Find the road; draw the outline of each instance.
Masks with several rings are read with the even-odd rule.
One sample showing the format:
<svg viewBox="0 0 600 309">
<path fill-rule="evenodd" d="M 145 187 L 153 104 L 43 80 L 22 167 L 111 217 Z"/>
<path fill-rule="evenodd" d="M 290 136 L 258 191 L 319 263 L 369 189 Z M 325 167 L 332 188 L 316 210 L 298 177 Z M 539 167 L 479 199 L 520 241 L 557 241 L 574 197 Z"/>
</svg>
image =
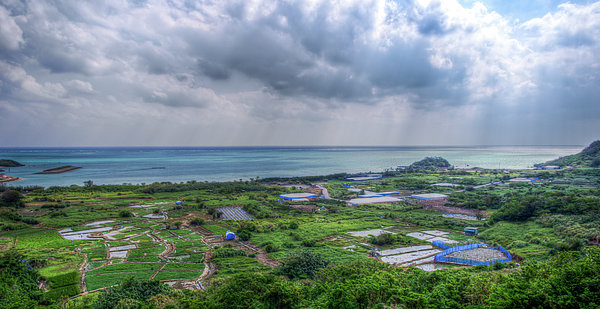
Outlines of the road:
<svg viewBox="0 0 600 309">
<path fill-rule="evenodd" d="M 322 194 L 323 198 L 328 199 L 332 199 L 329 194 L 327 189 L 324 187 L 320 185 L 318 185 L 316 186 L 322 190 Z"/>
</svg>

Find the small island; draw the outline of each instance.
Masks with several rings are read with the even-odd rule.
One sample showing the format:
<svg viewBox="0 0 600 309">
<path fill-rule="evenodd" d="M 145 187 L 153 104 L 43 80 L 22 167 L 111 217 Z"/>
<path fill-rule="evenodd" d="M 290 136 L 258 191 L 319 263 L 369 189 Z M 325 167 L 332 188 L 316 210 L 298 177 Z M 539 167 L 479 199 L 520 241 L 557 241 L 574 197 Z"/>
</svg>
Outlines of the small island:
<svg viewBox="0 0 600 309">
<path fill-rule="evenodd" d="M 41 172 L 33 173 L 36 174 L 60 174 L 76 170 L 81 168 L 82 167 L 70 166 L 61 166 L 63 167 L 59 167 L 45 170 Z"/>
<path fill-rule="evenodd" d="M 16 161 L 8 159 L 0 159 L 0 168 L 17 167 L 24 166 L 24 165 Z"/>
<path fill-rule="evenodd" d="M 411 169 L 446 169 L 451 167 L 451 164 L 445 159 L 441 157 L 427 157 L 419 161 L 413 163 L 408 167 Z"/>
</svg>

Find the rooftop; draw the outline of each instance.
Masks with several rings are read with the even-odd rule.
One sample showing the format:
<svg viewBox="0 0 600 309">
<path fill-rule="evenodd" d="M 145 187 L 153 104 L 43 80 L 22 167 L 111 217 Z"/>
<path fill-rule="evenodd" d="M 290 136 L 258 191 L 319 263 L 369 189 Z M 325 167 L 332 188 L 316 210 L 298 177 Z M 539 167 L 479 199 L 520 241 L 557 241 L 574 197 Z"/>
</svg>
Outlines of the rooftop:
<svg viewBox="0 0 600 309">
<path fill-rule="evenodd" d="M 412 198 L 420 199 L 424 200 L 437 199 L 443 199 L 448 198 L 448 196 L 444 194 L 432 193 L 428 193 L 424 194 L 419 194 L 411 195 Z"/>
<path fill-rule="evenodd" d="M 290 194 L 285 194 L 278 196 L 281 198 L 288 200 L 307 199 L 317 197 L 317 195 L 312 193 L 288 193 Z"/>
<path fill-rule="evenodd" d="M 352 199 L 348 201 L 348 204 L 354 206 L 369 204 L 380 203 L 388 203 L 399 202 L 402 200 L 397 198 L 386 196 L 379 196 L 381 197 L 364 198 L 360 198 Z"/>
</svg>

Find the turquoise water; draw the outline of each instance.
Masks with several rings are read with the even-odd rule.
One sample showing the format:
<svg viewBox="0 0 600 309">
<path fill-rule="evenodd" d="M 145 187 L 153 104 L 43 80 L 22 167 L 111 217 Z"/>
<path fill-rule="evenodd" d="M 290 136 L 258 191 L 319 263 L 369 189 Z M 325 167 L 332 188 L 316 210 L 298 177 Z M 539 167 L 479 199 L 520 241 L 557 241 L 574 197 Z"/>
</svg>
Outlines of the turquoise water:
<svg viewBox="0 0 600 309">
<path fill-rule="evenodd" d="M 533 164 L 547 161 L 562 156 L 579 152 L 583 147 L 575 146 L 503 146 L 501 147 L 234 147 L 148 148 L 144 147 L 114 148 L 0 148 L 0 158 L 17 160 L 27 166 L 6 170 L 6 175 L 22 177 L 22 181 L 10 183 L 14 185 L 35 185 L 48 186 L 77 184 L 82 185 L 83 181 L 90 180 L 97 184 L 148 183 L 168 181 L 172 182 L 199 181 L 222 181 L 254 178 L 320 175 L 342 172 L 376 172 L 402 165 L 408 165 L 427 156 L 442 156 L 458 168 L 473 167 L 515 169 L 530 168 Z M 64 165 L 78 166 L 83 168 L 68 173 L 53 175 L 36 175 L 32 173 Z"/>
</svg>

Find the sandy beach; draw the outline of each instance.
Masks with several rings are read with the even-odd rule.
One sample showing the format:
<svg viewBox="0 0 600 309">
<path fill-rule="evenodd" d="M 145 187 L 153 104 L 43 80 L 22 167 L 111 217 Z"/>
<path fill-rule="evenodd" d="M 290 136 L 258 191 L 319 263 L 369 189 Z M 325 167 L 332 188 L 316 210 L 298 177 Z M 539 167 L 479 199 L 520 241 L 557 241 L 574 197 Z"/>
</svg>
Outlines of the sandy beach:
<svg viewBox="0 0 600 309">
<path fill-rule="evenodd" d="M 2 175 L 4 176 L 0 176 L 0 183 L 5 183 L 19 181 L 23 179 L 20 177 L 8 176 Z"/>
</svg>

